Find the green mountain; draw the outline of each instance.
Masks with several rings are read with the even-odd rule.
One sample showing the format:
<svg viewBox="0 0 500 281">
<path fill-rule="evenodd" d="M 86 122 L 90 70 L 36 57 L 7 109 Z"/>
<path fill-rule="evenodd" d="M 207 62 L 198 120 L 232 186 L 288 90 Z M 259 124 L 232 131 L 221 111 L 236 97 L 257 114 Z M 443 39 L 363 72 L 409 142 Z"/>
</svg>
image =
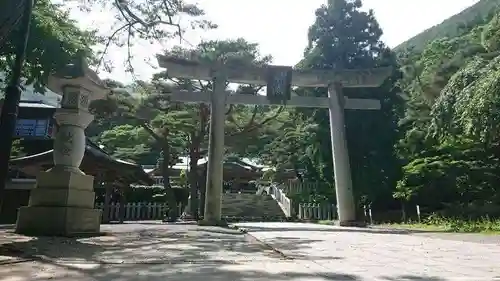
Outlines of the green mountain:
<svg viewBox="0 0 500 281">
<path fill-rule="evenodd" d="M 467 32 L 475 26 L 488 22 L 491 18 L 500 8 L 500 0 L 482 0 L 472 6 L 453 16 L 445 20 L 440 24 L 434 26 L 413 37 L 394 48 L 397 51 L 413 47 L 416 50 L 421 50 L 429 43 L 434 40 L 446 37 L 454 37 L 459 36 Z"/>
</svg>

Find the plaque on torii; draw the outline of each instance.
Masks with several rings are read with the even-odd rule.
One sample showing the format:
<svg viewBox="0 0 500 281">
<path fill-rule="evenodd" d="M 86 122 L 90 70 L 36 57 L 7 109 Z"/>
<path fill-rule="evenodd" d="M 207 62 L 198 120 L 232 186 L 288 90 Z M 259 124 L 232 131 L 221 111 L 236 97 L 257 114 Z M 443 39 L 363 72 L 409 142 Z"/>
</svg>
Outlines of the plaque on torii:
<svg viewBox="0 0 500 281">
<path fill-rule="evenodd" d="M 276 67 L 269 67 L 267 71 L 266 96 L 268 100 L 272 104 L 285 104 L 291 99 L 292 83 L 293 67 L 274 66 Z"/>
<path fill-rule="evenodd" d="M 286 105 L 292 107 L 328 108 L 330 117 L 331 137 L 339 224 L 343 226 L 357 225 L 349 160 L 345 135 L 344 109 L 371 110 L 377 110 L 381 108 L 380 99 L 362 99 L 345 97 L 342 92 L 342 88 L 379 87 L 392 72 L 392 68 L 383 68 L 356 70 L 298 70 L 291 67 L 270 65 L 258 66 L 239 64 L 211 64 L 160 55 L 158 59 L 160 67 L 166 68 L 169 77 L 202 80 L 212 80 L 214 85 L 212 92 L 197 92 L 180 90 L 171 92 L 171 100 L 188 103 L 211 103 L 209 154 L 207 171 L 206 198 L 204 222 L 213 225 L 219 224 L 221 219 L 221 198 L 223 179 L 224 136 L 225 116 L 225 105 L 230 104 L 265 105 Z M 268 86 L 266 95 L 258 95 L 236 94 L 226 91 L 226 82 Z M 328 97 L 291 96 L 292 86 L 309 87 L 328 87 Z"/>
</svg>

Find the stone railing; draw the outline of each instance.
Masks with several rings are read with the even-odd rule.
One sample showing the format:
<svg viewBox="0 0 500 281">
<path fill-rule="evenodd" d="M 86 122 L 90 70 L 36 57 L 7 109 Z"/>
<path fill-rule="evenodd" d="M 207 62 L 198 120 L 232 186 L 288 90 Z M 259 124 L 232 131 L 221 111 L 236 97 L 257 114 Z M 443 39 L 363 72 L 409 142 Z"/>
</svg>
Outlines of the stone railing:
<svg viewBox="0 0 500 281">
<path fill-rule="evenodd" d="M 306 193 L 312 190 L 320 188 L 322 184 L 315 182 L 300 182 L 291 180 L 287 184 L 275 185 L 272 186 L 269 193 L 280 206 L 286 215 L 288 217 L 292 217 L 300 219 L 315 219 L 326 220 L 330 219 L 336 215 L 336 207 L 325 202 L 323 203 L 303 203 L 295 202 L 290 197 L 295 194 Z"/>
<path fill-rule="evenodd" d="M 287 197 L 285 192 L 282 190 L 281 186 L 279 186 L 273 185 L 275 186 L 271 186 L 269 190 L 272 197 L 279 205 L 287 217 L 292 217 L 294 214 L 293 206 L 290 198 Z"/>
</svg>

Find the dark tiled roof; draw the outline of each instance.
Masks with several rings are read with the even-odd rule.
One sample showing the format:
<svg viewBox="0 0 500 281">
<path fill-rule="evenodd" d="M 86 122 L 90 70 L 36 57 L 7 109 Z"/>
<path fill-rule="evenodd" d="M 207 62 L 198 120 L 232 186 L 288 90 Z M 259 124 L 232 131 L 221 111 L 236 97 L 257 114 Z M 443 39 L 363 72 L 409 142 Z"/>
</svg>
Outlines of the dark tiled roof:
<svg viewBox="0 0 500 281">
<path fill-rule="evenodd" d="M 128 184 L 133 184 L 150 185 L 154 184 L 154 180 L 149 175 L 145 173 L 141 166 L 137 164 L 124 161 L 113 157 L 108 154 L 97 145 L 87 138 L 86 141 L 86 147 L 84 159 L 82 165 L 82 170 L 87 173 L 94 174 L 85 170 L 88 168 L 98 165 L 102 170 L 102 174 L 108 174 L 106 170 L 112 170 L 116 180 Z M 10 160 L 11 167 L 23 171 L 23 167 L 52 164 L 53 158 L 53 149 L 40 153 L 21 157 Z"/>
</svg>

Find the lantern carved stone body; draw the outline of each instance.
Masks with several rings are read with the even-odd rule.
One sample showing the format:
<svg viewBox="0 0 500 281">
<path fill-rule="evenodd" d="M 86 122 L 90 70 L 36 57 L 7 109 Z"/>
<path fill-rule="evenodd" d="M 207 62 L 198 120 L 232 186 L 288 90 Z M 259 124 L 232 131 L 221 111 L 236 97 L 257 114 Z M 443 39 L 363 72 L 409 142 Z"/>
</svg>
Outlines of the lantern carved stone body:
<svg viewBox="0 0 500 281">
<path fill-rule="evenodd" d="M 63 97 L 61 107 L 57 109 L 54 117 L 58 125 L 55 133 L 53 155 L 54 167 L 49 170 L 38 175 L 36 188 L 31 191 L 29 206 L 20 208 L 16 225 L 16 232 L 24 234 L 71 236 L 77 234 L 98 233 L 100 228 L 101 211 L 94 208 L 95 193 L 93 191 L 93 176 L 85 175 L 79 168 L 85 153 L 86 141 L 84 129 L 93 121 L 93 116 L 89 111 L 88 106 L 92 100 L 105 98 L 109 92 L 95 73 L 89 69 L 81 54 L 76 61 L 49 78 L 48 88 L 52 91 L 62 93 Z"/>
</svg>

